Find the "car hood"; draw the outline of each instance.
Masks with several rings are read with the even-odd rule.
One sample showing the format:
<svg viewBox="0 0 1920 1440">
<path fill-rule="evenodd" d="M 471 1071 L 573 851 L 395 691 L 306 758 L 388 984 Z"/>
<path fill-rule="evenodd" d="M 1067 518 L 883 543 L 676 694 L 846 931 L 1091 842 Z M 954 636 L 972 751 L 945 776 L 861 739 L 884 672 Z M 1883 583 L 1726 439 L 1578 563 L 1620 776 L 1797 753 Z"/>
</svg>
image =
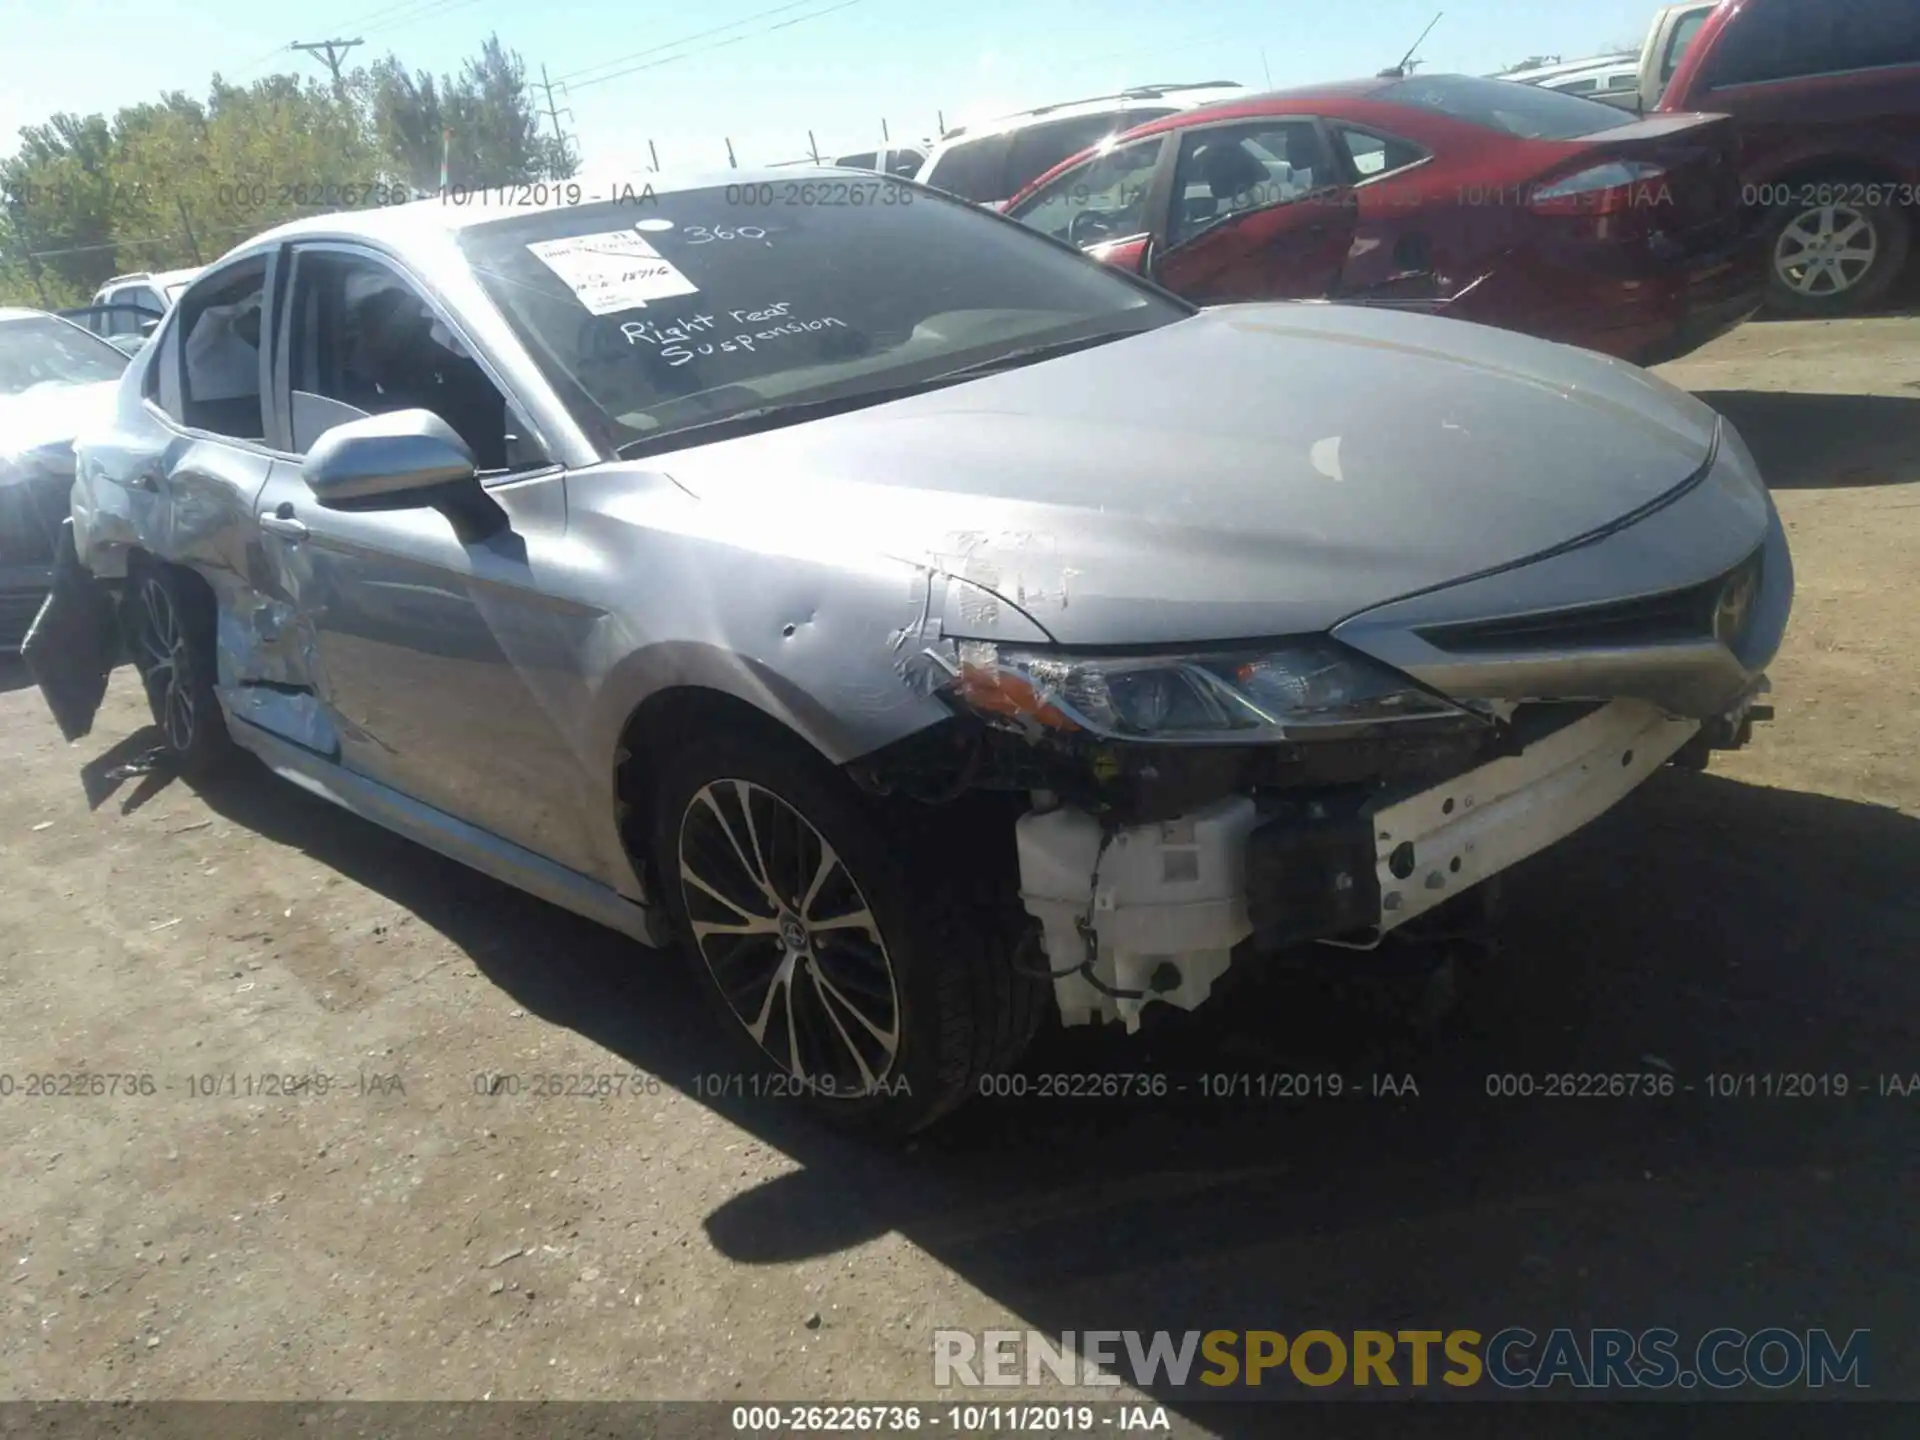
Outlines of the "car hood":
<svg viewBox="0 0 1920 1440">
<path fill-rule="evenodd" d="M 833 418 L 673 453 L 654 463 L 692 494 L 771 524 L 778 517 L 852 547 L 929 565 L 994 590 L 1064 644 L 1160 644 L 1316 632 L 1368 607 L 1523 560 L 1608 528 L 1682 485 L 1710 458 L 1717 419 L 1709 408 L 1640 369 L 1592 353 L 1452 320 L 1309 302 L 1217 308 L 1127 340 Z"/>
<path fill-rule="evenodd" d="M 0 456 L 12 457 L 49 446 L 71 442 L 82 429 L 110 415 L 120 383 L 119 379 L 78 385 L 43 385 L 17 395 L 0 396 Z"/>
</svg>

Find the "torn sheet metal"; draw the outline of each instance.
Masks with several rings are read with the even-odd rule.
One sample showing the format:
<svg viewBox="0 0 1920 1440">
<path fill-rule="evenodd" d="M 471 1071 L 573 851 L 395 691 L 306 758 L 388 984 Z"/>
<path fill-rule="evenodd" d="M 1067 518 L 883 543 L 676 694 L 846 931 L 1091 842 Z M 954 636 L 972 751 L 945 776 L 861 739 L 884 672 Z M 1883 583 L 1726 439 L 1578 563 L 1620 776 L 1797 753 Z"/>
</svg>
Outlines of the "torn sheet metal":
<svg viewBox="0 0 1920 1440">
<path fill-rule="evenodd" d="M 249 589 L 224 598 L 217 611 L 216 632 L 218 695 L 231 718 L 244 720 L 316 753 L 332 756 L 339 754 L 339 736 L 332 719 L 312 688 L 318 665 L 311 640 L 291 606 Z"/>
<path fill-rule="evenodd" d="M 71 742 L 87 736 L 105 694 L 110 670 L 119 662 L 121 648 L 116 605 L 112 592 L 80 564 L 75 547 L 73 521 L 62 520 L 56 542 L 51 591 L 23 642 L 21 654 L 67 741 Z"/>
</svg>

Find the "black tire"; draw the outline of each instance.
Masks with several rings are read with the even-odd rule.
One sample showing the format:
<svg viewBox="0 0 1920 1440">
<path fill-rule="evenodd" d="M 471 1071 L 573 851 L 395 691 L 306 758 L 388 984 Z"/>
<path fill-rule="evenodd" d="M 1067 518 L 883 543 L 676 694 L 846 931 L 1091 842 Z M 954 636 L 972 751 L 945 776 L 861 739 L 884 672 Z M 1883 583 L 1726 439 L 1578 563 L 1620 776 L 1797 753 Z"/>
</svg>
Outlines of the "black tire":
<svg viewBox="0 0 1920 1440">
<path fill-rule="evenodd" d="M 950 852 L 937 870 L 920 824 L 873 801 L 798 739 L 755 729 L 703 736 L 665 757 L 653 805 L 653 846 L 663 893 L 683 945 L 732 1031 L 763 1074 L 749 1094 L 791 1096 L 839 1127 L 884 1140 L 926 1128 L 973 1094 L 984 1076 L 1013 1067 L 1036 1032 L 1052 993 L 1046 981 L 1015 968 L 1002 909 L 970 894 Z M 744 866 L 749 854 L 770 874 L 778 907 Z M 751 934 L 697 933 L 698 925 L 771 926 Z M 864 1031 L 847 1011 L 851 999 L 869 1019 Z M 832 850 L 838 866 L 826 866 L 822 845 Z M 896 1042 L 885 1070 L 886 1034 Z M 751 832 L 740 805 L 752 805 Z M 844 923 L 865 913 L 874 924 Z M 712 890 L 683 878 L 691 871 Z"/>
<path fill-rule="evenodd" d="M 1905 268 L 1912 238 L 1908 212 L 1893 206 L 1844 203 L 1871 186 L 1835 181 L 1830 188 L 1837 203 L 1826 206 L 1802 203 L 1779 206 L 1772 213 L 1768 229 L 1768 293 L 1770 307 L 1781 313 L 1815 318 L 1843 316 L 1870 307 L 1885 297 Z M 1848 242 L 1833 256 L 1824 256 L 1816 246 L 1823 237 L 1847 236 Z M 1841 256 L 1870 249 L 1871 260 L 1849 262 Z M 1801 187 L 1818 200 L 1821 182 Z"/>
<path fill-rule="evenodd" d="M 129 577 L 127 630 L 135 669 L 139 673 L 168 758 L 176 772 L 195 779 L 213 774 L 236 753 L 213 686 L 216 675 L 214 602 L 200 578 L 158 562 L 138 566 Z"/>
</svg>

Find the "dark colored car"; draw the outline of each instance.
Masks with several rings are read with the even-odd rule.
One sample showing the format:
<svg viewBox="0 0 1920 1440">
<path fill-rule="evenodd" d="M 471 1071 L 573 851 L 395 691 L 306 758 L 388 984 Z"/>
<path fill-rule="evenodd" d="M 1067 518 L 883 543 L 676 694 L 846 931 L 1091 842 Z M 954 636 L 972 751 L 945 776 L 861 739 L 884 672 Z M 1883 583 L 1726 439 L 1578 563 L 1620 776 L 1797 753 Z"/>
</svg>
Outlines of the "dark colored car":
<svg viewBox="0 0 1920 1440">
<path fill-rule="evenodd" d="M 1743 199 L 1767 217 L 1770 298 L 1779 309 L 1814 315 L 1840 314 L 1870 305 L 1885 296 L 1905 267 L 1920 206 L 1920 0 L 1727 0 L 1705 19 L 1659 100 L 1657 114 L 1705 109 L 1732 116 L 1741 132 Z"/>
<path fill-rule="evenodd" d="M 57 534 L 67 516 L 74 471 L 73 439 L 81 427 L 110 413 L 114 391 L 129 362 L 126 353 L 70 321 L 38 310 L 0 308 L 0 650 L 17 650 L 50 588 Z"/>
<path fill-rule="evenodd" d="M 1311 298 L 1394 306 L 1495 325 L 1649 364 L 1684 354 L 1742 322 L 1764 303 L 1765 245 L 1741 204 L 1736 133 L 1725 117 L 1689 114 L 1640 118 L 1612 107 L 1531 86 L 1461 75 L 1336 83 L 1215 105 L 1143 125 L 1041 177 L 1006 208 L 1011 217 L 1204 304 Z"/>
</svg>

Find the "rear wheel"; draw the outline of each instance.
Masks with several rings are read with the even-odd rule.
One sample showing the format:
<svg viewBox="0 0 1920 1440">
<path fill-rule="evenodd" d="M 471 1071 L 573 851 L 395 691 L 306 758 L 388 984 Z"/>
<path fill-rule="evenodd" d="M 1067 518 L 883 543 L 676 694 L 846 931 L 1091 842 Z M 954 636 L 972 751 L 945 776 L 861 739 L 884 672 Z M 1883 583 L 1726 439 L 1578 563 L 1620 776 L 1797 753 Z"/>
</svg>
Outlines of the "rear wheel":
<svg viewBox="0 0 1920 1440">
<path fill-rule="evenodd" d="M 1805 316 L 1837 316 L 1871 306 L 1887 293 L 1904 267 L 1911 239 L 1908 216 L 1897 207 L 1835 202 L 1787 205 L 1775 210 L 1771 230 L 1769 297 L 1776 309 Z M 1837 183 L 1829 187 L 1807 186 L 1817 200 L 1823 187 L 1840 195 L 1872 187 Z"/>
<path fill-rule="evenodd" d="M 130 624 L 134 663 L 144 685 L 155 724 L 160 729 L 166 753 L 180 773 L 195 777 L 213 772 L 235 752 L 215 692 L 214 605 L 199 579 L 160 564 L 150 564 L 134 572 Z"/>
<path fill-rule="evenodd" d="M 799 741 L 757 734 L 708 736 L 672 754 L 655 800 L 654 853 L 661 860 L 662 888 L 686 948 L 708 980 L 730 1027 L 767 1072 L 753 1093 L 798 1098 L 834 1124 L 879 1136 L 901 1136 L 923 1128 L 962 1103 L 985 1075 L 1011 1066 L 1030 1042 L 1048 997 L 1047 985 L 1013 968 L 1010 948 L 989 907 L 964 902 L 950 863 L 942 874 L 918 838 Z"/>
</svg>

